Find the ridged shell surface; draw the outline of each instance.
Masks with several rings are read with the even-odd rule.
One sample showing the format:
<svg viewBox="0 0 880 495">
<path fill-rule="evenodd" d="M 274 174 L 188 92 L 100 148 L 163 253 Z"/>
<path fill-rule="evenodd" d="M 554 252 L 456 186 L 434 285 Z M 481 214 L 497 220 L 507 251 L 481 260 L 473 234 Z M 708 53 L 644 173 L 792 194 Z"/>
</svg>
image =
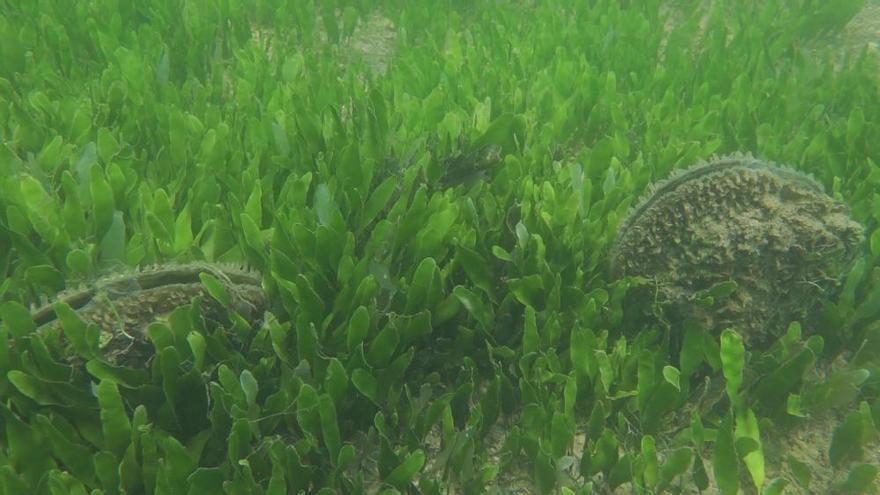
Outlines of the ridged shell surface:
<svg viewBox="0 0 880 495">
<path fill-rule="evenodd" d="M 242 266 L 222 264 L 191 263 L 187 264 L 163 264 L 111 274 L 59 294 L 52 302 L 35 309 L 31 314 L 33 320 L 43 330 L 63 331 L 63 326 L 56 316 L 54 304 L 60 302 L 67 304 L 88 324 L 96 324 L 101 330 L 100 342 L 102 352 L 111 362 L 137 367 L 144 366 L 152 354 L 152 345 L 148 342 L 145 332 L 149 324 L 166 318 L 176 309 L 191 302 L 198 296 L 202 301 L 203 315 L 210 320 L 221 321 L 226 318 L 226 309 L 209 295 L 201 280 L 201 274 L 209 274 L 219 281 L 228 295 L 233 309 L 252 321 L 259 319 L 268 306 L 267 298 L 261 286 L 261 275 Z"/>
<path fill-rule="evenodd" d="M 793 169 L 756 159 L 748 155 L 733 155 L 712 160 L 687 169 L 652 187 L 622 224 L 611 252 L 611 269 L 614 274 L 647 277 L 654 283 L 655 299 L 669 305 L 675 319 L 696 319 L 716 332 L 729 327 L 739 329 L 747 340 L 754 343 L 767 343 L 784 331 L 790 321 L 812 322 L 823 298 L 832 296 L 859 249 L 864 233 L 862 226 L 852 220 L 846 206 L 827 195 L 814 179 Z M 697 301 L 706 290 L 729 279 L 736 282 L 738 290 L 711 308 Z"/>
</svg>

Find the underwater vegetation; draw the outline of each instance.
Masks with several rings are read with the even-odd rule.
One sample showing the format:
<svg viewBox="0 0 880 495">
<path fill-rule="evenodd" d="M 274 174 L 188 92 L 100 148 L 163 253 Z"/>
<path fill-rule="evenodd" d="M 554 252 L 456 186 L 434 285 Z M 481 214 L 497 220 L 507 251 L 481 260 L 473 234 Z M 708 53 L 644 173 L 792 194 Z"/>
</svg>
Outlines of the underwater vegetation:
<svg viewBox="0 0 880 495">
<path fill-rule="evenodd" d="M 880 166 L 880 62 L 876 39 L 863 39 L 880 9 L 875 2 L 646 0 L 520 1 L 256 0 L 0 1 L 0 494 L 305 494 L 877 493 L 880 486 Z"/>
</svg>

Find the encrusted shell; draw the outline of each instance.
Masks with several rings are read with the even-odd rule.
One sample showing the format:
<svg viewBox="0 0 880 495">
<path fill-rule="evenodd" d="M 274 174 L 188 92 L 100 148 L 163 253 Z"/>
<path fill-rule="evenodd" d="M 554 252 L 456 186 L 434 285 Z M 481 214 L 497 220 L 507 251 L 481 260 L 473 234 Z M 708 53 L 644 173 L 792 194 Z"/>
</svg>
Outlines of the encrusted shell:
<svg viewBox="0 0 880 495">
<path fill-rule="evenodd" d="M 812 178 L 793 169 L 756 159 L 748 155 L 739 154 L 714 159 L 683 171 L 653 186 L 621 225 L 611 252 L 611 268 L 614 275 L 646 277 L 653 282 L 656 300 L 670 304 L 674 318 L 698 320 L 715 332 L 730 327 L 737 328 L 750 343 L 767 343 L 784 331 L 790 321 L 798 320 L 808 325 L 813 321 L 822 300 L 832 295 L 855 256 L 863 239 L 864 229 L 850 218 L 848 208 L 824 193 L 822 186 Z M 710 307 L 699 300 L 710 287 L 729 280 L 736 281 L 737 291 Z"/>
<path fill-rule="evenodd" d="M 198 263 L 185 264 L 164 264 L 114 274 L 95 280 L 76 289 L 59 294 L 54 301 L 32 311 L 31 317 L 39 327 L 63 330 L 55 315 L 54 304 L 60 302 L 66 303 L 88 324 L 96 324 L 101 330 L 100 343 L 103 354 L 112 362 L 139 367 L 144 365 L 152 353 L 152 345 L 146 340 L 145 329 L 151 323 L 165 318 L 177 308 L 190 303 L 197 296 L 203 301 L 202 308 L 206 317 L 213 320 L 224 320 L 224 308 L 209 296 L 200 278 L 201 273 L 207 273 L 219 280 L 228 294 L 234 310 L 251 320 L 260 318 L 268 305 L 259 274 L 236 265 Z"/>
</svg>

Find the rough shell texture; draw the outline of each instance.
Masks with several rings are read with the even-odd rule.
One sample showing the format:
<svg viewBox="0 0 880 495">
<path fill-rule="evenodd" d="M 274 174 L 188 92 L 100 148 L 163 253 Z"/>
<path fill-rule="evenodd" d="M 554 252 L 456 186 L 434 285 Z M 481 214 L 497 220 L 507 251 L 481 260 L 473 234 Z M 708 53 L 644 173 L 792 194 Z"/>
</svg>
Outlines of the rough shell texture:
<svg viewBox="0 0 880 495">
<path fill-rule="evenodd" d="M 152 354 L 152 346 L 145 337 L 148 324 L 167 318 L 175 309 L 192 302 L 197 296 L 202 300 L 202 314 L 207 320 L 222 322 L 228 320 L 226 309 L 209 295 L 199 276 L 204 273 L 212 275 L 222 284 L 228 295 L 233 309 L 251 321 L 258 319 L 267 308 L 267 298 L 261 287 L 261 276 L 237 266 L 200 263 L 183 265 L 173 264 L 159 265 L 132 272 L 119 273 L 96 280 L 80 288 L 60 294 L 53 303 L 39 308 L 32 312 L 32 318 L 41 329 L 63 331 L 61 323 L 57 320 L 53 306 L 56 301 L 66 303 L 88 324 L 95 324 L 101 329 L 100 344 L 104 356 L 112 363 L 137 367 L 145 366 Z"/>
<path fill-rule="evenodd" d="M 611 253 L 612 272 L 616 275 L 646 277 L 652 282 L 654 295 L 660 303 L 667 303 L 673 319 L 696 319 L 715 332 L 730 327 L 738 329 L 749 343 L 765 344 L 782 333 L 790 321 L 798 320 L 810 326 L 823 299 L 831 296 L 857 252 L 863 238 L 863 227 L 850 219 L 848 208 L 824 193 L 821 185 L 807 175 L 745 155 L 718 158 L 688 169 L 653 187 L 622 224 Z M 709 307 L 705 304 L 704 291 L 728 279 L 737 282 L 737 291 Z"/>
</svg>

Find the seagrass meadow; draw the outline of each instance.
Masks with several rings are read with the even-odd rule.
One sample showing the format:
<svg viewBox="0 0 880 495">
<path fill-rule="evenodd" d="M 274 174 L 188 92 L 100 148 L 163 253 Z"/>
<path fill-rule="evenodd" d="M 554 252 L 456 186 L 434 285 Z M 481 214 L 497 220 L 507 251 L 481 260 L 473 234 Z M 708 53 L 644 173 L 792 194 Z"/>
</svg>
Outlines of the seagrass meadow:
<svg viewBox="0 0 880 495">
<path fill-rule="evenodd" d="M 383 0 L 0 0 L 0 495 L 232 494 L 872 494 L 880 490 L 880 5 L 867 0 L 468 0 L 399 1 Z"/>
</svg>

